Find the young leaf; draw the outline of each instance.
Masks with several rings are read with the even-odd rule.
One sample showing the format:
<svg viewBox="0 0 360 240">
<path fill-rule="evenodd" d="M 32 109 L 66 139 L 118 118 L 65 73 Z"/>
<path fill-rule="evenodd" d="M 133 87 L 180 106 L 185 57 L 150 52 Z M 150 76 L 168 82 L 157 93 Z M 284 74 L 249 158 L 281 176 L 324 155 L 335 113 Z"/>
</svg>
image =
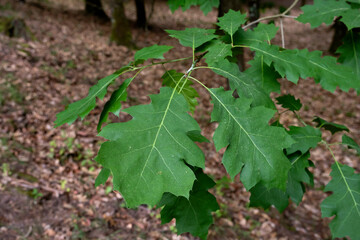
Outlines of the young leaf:
<svg viewBox="0 0 360 240">
<path fill-rule="evenodd" d="M 357 77 L 357 81 L 360 82 L 360 34 L 352 31 L 350 31 L 345 37 L 343 45 L 342 45 L 338 48 L 337 53 L 340 53 L 340 57 L 338 59 L 339 62 L 352 68 L 354 71 Z"/>
<path fill-rule="evenodd" d="M 164 59 L 163 54 L 167 52 L 174 47 L 170 46 L 162 45 L 160 46 L 156 44 L 155 45 L 151 45 L 153 46 L 143 48 L 135 53 L 134 58 L 135 61 L 141 60 L 156 59 Z"/>
<path fill-rule="evenodd" d="M 291 146 L 294 142 L 283 128 L 269 126 L 268 123 L 275 111 L 264 107 L 260 107 L 250 108 L 251 100 L 241 97 L 237 99 L 234 98 L 231 91 L 225 91 L 221 88 L 216 89 L 210 89 L 212 96 L 214 107 L 211 117 L 212 121 L 217 121 L 219 125 L 214 134 L 213 140 L 217 150 L 227 147 L 222 160 L 229 175 L 233 178 L 241 171 L 240 178 L 246 189 L 250 189 L 260 181 L 268 188 L 274 188 L 285 189 L 288 172 L 290 168 L 290 164 L 283 152 L 283 149 Z"/>
<path fill-rule="evenodd" d="M 353 139 L 346 135 L 343 135 L 342 138 L 342 142 L 343 144 L 348 146 L 348 148 L 354 149 L 356 150 L 358 155 L 360 155 L 360 147 Z"/>
<path fill-rule="evenodd" d="M 198 95 L 197 91 L 190 85 L 193 85 L 192 81 L 186 80 L 185 84 L 181 83 L 182 84 L 178 86 L 178 82 L 180 81 L 184 81 L 184 74 L 182 73 L 176 72 L 176 70 L 168 70 L 170 71 L 166 71 L 162 77 L 163 81 L 163 85 L 168 87 L 175 88 L 179 92 L 181 88 L 181 93 L 185 98 L 189 106 L 191 112 L 194 113 L 195 109 L 195 108 L 198 104 L 198 102 L 196 98 L 200 96 Z"/>
<path fill-rule="evenodd" d="M 232 56 L 232 48 L 230 44 L 226 44 L 220 41 L 213 41 L 213 42 L 206 50 L 209 52 L 203 57 L 206 59 L 206 63 L 210 64 L 213 63 L 220 61 L 229 56 Z"/>
<path fill-rule="evenodd" d="M 110 169 L 113 175 L 114 189 L 119 190 L 130 208 L 143 204 L 154 205 L 158 203 L 164 193 L 168 192 L 178 196 L 189 197 L 189 192 L 192 188 L 195 177 L 188 165 L 200 167 L 204 167 L 204 155 L 200 149 L 186 134 L 190 131 L 200 131 L 198 124 L 188 113 L 189 109 L 184 97 L 173 89 L 164 86 L 158 95 L 150 95 L 152 102 L 148 105 L 133 106 L 122 111 L 130 114 L 134 119 L 124 123 L 115 123 L 105 126 L 99 135 L 111 141 L 103 143 L 98 154 L 97 161 L 106 168 Z"/>
<path fill-rule="evenodd" d="M 343 12 L 350 9 L 350 5 L 344 1 L 328 0 L 314 0 L 314 5 L 306 5 L 300 8 L 303 12 L 296 20 L 303 23 L 310 23 L 312 28 L 318 27 L 323 23 L 327 24 L 327 25 L 331 24 L 336 16 L 342 16 Z"/>
<path fill-rule="evenodd" d="M 280 85 L 277 79 L 282 77 L 275 71 L 275 70 L 273 66 L 268 66 L 264 61 L 264 57 L 262 56 L 255 56 L 255 57 L 252 61 L 248 62 L 251 66 L 243 72 L 246 74 L 259 86 L 263 89 L 265 93 L 269 95 L 272 92 L 276 92 L 280 93 Z"/>
<path fill-rule="evenodd" d="M 349 130 L 346 126 L 330 122 L 328 122 L 325 120 L 319 117 L 315 117 L 313 121 L 317 123 L 317 127 L 320 128 L 325 128 L 323 129 L 328 130 L 333 134 L 337 132 L 344 131 L 350 132 L 349 131 Z"/>
<path fill-rule="evenodd" d="M 276 98 L 276 99 L 280 105 L 284 108 L 288 109 L 291 111 L 298 111 L 301 109 L 302 105 L 299 99 L 295 99 L 294 95 L 288 94 Z"/>
<path fill-rule="evenodd" d="M 109 177 L 111 172 L 110 171 L 110 170 L 106 168 L 102 168 L 100 172 L 95 180 L 95 187 L 97 187 L 101 185 L 102 183 L 104 186 Z"/>
<path fill-rule="evenodd" d="M 289 134 L 296 142 L 290 147 L 286 149 L 287 154 L 291 154 L 297 151 L 299 151 L 304 154 L 305 153 L 311 148 L 315 148 L 320 141 L 322 140 L 321 136 L 322 134 L 320 129 L 314 128 L 308 125 L 304 127 L 302 127 L 290 126 Z"/>
<path fill-rule="evenodd" d="M 170 36 L 178 39 L 181 45 L 188 47 L 192 47 L 193 49 L 211 40 L 217 36 L 213 34 L 215 33 L 215 29 L 209 29 L 191 28 L 187 28 L 184 30 L 166 30 L 167 34 L 168 32 Z"/>
<path fill-rule="evenodd" d="M 354 169 L 348 166 L 335 162 L 332 166 L 332 171 L 331 173 L 332 179 L 326 186 L 324 192 L 332 192 L 332 194 L 324 200 L 321 204 L 322 217 L 331 217 L 335 215 L 335 218 L 330 223 L 330 228 L 333 238 L 342 238 L 348 236 L 352 239 L 359 239 L 360 233 L 360 211 L 360 174 L 355 174 Z"/>
<path fill-rule="evenodd" d="M 209 226 L 214 222 L 211 213 L 219 209 L 217 202 L 214 196 L 207 191 L 207 190 L 215 185 L 212 179 L 203 173 L 201 169 L 195 170 L 196 179 L 188 200 L 184 197 L 177 197 L 169 193 L 165 193 L 162 199 L 158 205 L 159 207 L 164 206 L 164 207 L 161 211 L 161 216 L 162 224 L 170 222 L 174 217 L 176 220 L 176 227 L 178 231 L 178 235 L 189 231 L 194 236 L 198 236 L 202 239 L 206 239 Z"/>
<path fill-rule="evenodd" d="M 216 73 L 228 79 L 229 79 L 231 89 L 236 90 L 239 95 L 253 100 L 252 106 L 264 106 L 270 108 L 275 108 L 274 104 L 268 94 L 249 77 L 246 73 L 240 72 L 238 65 L 236 63 L 232 63 L 225 59 L 209 64 L 210 69 L 211 69 Z"/>
<path fill-rule="evenodd" d="M 106 121 L 110 112 L 111 112 L 117 116 L 119 115 L 121 108 L 121 102 L 126 101 L 127 97 L 127 92 L 126 90 L 130 83 L 132 79 L 131 78 L 127 79 L 121 84 L 117 90 L 112 93 L 111 97 L 108 102 L 107 101 L 101 113 L 97 128 L 98 133 L 101 129 L 102 124 Z"/>
<path fill-rule="evenodd" d="M 90 111 L 95 108 L 96 104 L 96 98 L 103 99 L 106 94 L 108 86 L 118 77 L 123 73 L 128 71 L 132 68 L 130 66 L 126 66 L 112 74 L 100 80 L 99 80 L 97 84 L 90 88 L 88 96 L 76 102 L 70 104 L 65 110 L 61 112 L 56 115 L 57 119 L 55 121 L 55 127 L 61 126 L 66 123 L 71 124 L 79 117 L 82 119 L 89 114 Z"/>
<path fill-rule="evenodd" d="M 235 11 L 231 9 L 222 17 L 218 18 L 219 22 L 217 24 L 218 26 L 232 37 L 239 27 L 246 22 L 246 14 L 241 14 L 240 11 Z"/>
</svg>

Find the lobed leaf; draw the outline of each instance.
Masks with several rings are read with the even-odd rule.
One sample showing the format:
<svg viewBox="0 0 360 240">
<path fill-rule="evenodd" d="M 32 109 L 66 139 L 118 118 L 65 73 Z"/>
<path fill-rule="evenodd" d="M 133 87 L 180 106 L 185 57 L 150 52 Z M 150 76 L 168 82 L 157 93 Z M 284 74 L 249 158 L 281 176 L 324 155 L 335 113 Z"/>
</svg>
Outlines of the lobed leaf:
<svg viewBox="0 0 360 240">
<path fill-rule="evenodd" d="M 143 48 L 135 53 L 134 58 L 135 62 L 139 60 L 143 60 L 145 61 L 149 59 L 164 59 L 163 54 L 167 52 L 174 47 L 170 46 L 162 45 L 160 46 L 156 44 L 155 45 L 151 45 L 153 46 Z"/>
<path fill-rule="evenodd" d="M 95 108 L 96 104 L 96 98 L 103 99 L 106 94 L 108 86 L 113 83 L 114 80 L 122 74 L 126 72 L 131 70 L 131 66 L 128 65 L 123 67 L 117 71 L 110 75 L 100 80 L 99 80 L 97 84 L 90 88 L 88 96 L 80 100 L 70 104 L 65 110 L 61 112 L 56 115 L 55 126 L 56 127 L 60 126 L 66 123 L 71 124 L 79 117 L 82 119 L 89 114 L 89 112 Z"/>
<path fill-rule="evenodd" d="M 190 193 L 189 199 L 182 197 L 177 197 L 169 193 L 164 194 L 158 206 L 159 207 L 164 206 L 161 212 L 161 216 L 162 224 L 170 222 L 174 217 L 176 220 L 176 227 L 178 231 L 178 235 L 189 231 L 194 236 L 198 236 L 202 239 L 206 239 L 209 227 L 214 222 L 211 213 L 219 209 L 217 202 L 214 196 L 207 191 L 207 190 L 215 185 L 213 180 L 203 173 L 201 169 L 196 169 L 195 171 L 196 179 L 193 188 Z"/>
<path fill-rule="evenodd" d="M 181 45 L 188 47 L 192 47 L 194 49 L 207 42 L 215 38 L 216 36 L 215 34 L 214 36 L 215 30 L 213 29 L 209 29 L 191 28 L 187 28 L 184 30 L 166 30 L 167 34 L 168 32 L 170 36 L 178 39 Z"/>
<path fill-rule="evenodd" d="M 355 149 L 356 150 L 358 155 L 360 155 L 360 147 L 353 139 L 346 135 L 343 135 L 342 138 L 342 144 L 349 146 L 347 147 L 353 149 Z"/>
<path fill-rule="evenodd" d="M 184 96 L 189 106 L 191 112 L 194 113 L 195 109 L 195 108 L 198 104 L 198 102 L 196 98 L 200 96 L 199 95 L 196 90 L 192 87 L 193 83 L 187 79 L 184 79 L 184 74 L 180 73 L 175 70 L 168 70 L 170 71 L 166 71 L 162 77 L 164 86 L 167 86 L 175 89 Z M 182 82 L 180 86 L 178 86 L 179 81 L 180 82 L 184 80 L 184 85 Z"/>
<path fill-rule="evenodd" d="M 240 11 L 235 11 L 231 9 L 222 17 L 220 17 L 219 16 L 217 25 L 223 30 L 230 35 L 231 38 L 237 30 L 238 30 L 240 26 L 246 22 L 246 14 L 241 14 Z"/>
<path fill-rule="evenodd" d="M 120 191 L 129 207 L 133 207 L 143 204 L 154 205 L 158 203 L 164 193 L 168 192 L 178 196 L 189 198 L 189 192 L 192 188 L 195 176 L 187 164 L 204 168 L 204 155 L 198 146 L 187 136 L 187 132 L 200 131 L 198 124 L 188 113 L 189 109 L 186 99 L 174 89 L 163 87 L 158 95 L 151 95 L 151 103 L 147 105 L 134 106 L 123 110 L 131 115 L 133 119 L 124 123 L 114 123 L 106 125 L 99 135 L 111 141 L 103 143 L 100 149 L 96 160 L 104 167 L 110 169 L 113 175 L 114 189 Z"/>
<path fill-rule="evenodd" d="M 332 192 L 332 194 L 324 200 L 321 204 L 322 217 L 330 217 L 335 216 L 329 225 L 333 238 L 342 238 L 348 236 L 352 239 L 359 239 L 360 235 L 360 213 L 360 174 L 354 173 L 354 169 L 348 166 L 336 162 L 331 166 L 332 170 L 331 174 L 332 179 L 326 186 L 324 192 Z"/>
<path fill-rule="evenodd" d="M 323 129 L 328 130 L 333 134 L 337 132 L 344 131 L 350 132 L 349 131 L 349 129 L 345 126 L 343 125 L 330 122 L 328 122 L 325 120 L 319 117 L 315 117 L 313 121 L 317 123 L 317 127 L 320 128 L 325 128 Z"/>
<path fill-rule="evenodd" d="M 302 105 L 299 99 L 295 99 L 294 95 L 288 94 L 276 98 L 276 99 L 280 105 L 284 108 L 288 109 L 291 111 L 298 111 L 301 109 Z"/>
<path fill-rule="evenodd" d="M 222 148 L 227 147 L 222 161 L 229 175 L 233 178 L 241 171 L 240 178 L 246 189 L 250 189 L 261 181 L 267 188 L 274 188 L 285 189 L 288 172 L 290 168 L 290 164 L 283 152 L 283 149 L 291 146 L 294 142 L 283 128 L 269 126 L 268 123 L 276 111 L 262 107 L 250 108 L 251 100 L 241 97 L 237 99 L 234 98 L 231 91 L 225 91 L 221 88 L 216 89 L 210 89 L 214 106 L 211 119 L 219 123 L 213 137 L 214 143 L 217 151 Z"/>
<path fill-rule="evenodd" d="M 221 61 L 227 57 L 232 56 L 232 48 L 230 44 L 226 44 L 218 40 L 214 41 L 213 41 L 210 46 L 208 46 L 206 50 L 209 52 L 203 57 L 206 59 L 206 63 L 210 65 L 213 63 L 215 63 Z"/>
<path fill-rule="evenodd" d="M 117 90 L 113 92 L 110 98 L 106 103 L 101 113 L 97 127 L 97 131 L 100 132 L 103 122 L 104 124 L 107 120 L 108 116 L 110 112 L 117 116 L 119 115 L 121 108 L 122 104 L 120 103 L 126 101 L 127 97 L 127 92 L 126 90 L 129 85 L 130 84 L 132 79 L 130 78 L 125 80 L 124 81 Z"/>
<path fill-rule="evenodd" d="M 304 154 L 305 153 L 311 148 L 315 148 L 320 141 L 322 140 L 321 136 L 322 136 L 321 130 L 308 125 L 304 127 L 289 126 L 289 132 L 288 130 L 289 135 L 297 142 L 290 147 L 286 149 L 287 154 L 291 154 L 297 151 L 299 151 Z"/>
</svg>

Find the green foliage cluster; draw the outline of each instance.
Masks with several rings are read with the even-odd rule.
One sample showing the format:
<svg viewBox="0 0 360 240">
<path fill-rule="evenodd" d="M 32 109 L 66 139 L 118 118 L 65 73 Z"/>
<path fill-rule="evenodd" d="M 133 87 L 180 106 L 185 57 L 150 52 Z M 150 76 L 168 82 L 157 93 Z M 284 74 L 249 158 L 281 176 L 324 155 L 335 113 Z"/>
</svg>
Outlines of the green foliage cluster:
<svg viewBox="0 0 360 240">
<path fill-rule="evenodd" d="M 144 204 L 161 207 L 161 219 L 164 224 L 175 218 L 179 234 L 187 232 L 205 239 L 212 220 L 212 213 L 218 209 L 216 198 L 207 191 L 216 184 L 203 171 L 205 164 L 204 154 L 195 142 L 209 141 L 202 136 L 200 127 L 189 113 L 196 111 L 198 93 L 192 85 L 195 81 L 209 92 L 213 106 L 211 121 L 219 123 L 212 139 L 217 151 L 226 148 L 222 161 L 232 179 L 238 174 L 246 189 L 251 192 L 250 205 L 267 208 L 273 205 L 281 212 L 289 205 L 289 199 L 297 204 L 301 203 L 307 185 L 313 186 L 313 176 L 309 169 L 315 165 L 310 160 L 310 150 L 323 143 L 333 156 L 331 180 L 324 190 L 333 193 L 321 203 L 323 217 L 336 217 L 329 223 L 333 237 L 348 237 L 360 240 L 360 188 L 360 176 L 351 167 L 338 163 L 329 144 L 322 139 L 322 129 L 335 133 L 349 131 L 347 127 L 327 121 L 315 116 L 313 123 L 305 123 L 297 113 L 302 107 L 300 100 L 289 94 L 277 97 L 276 102 L 300 119 L 301 126 L 290 126 L 287 130 L 277 121 L 269 125 L 270 120 L 281 114 L 276 111 L 275 104 L 270 97 L 270 92 L 280 92 L 280 85 L 277 80 L 280 76 L 296 84 L 300 78 L 311 77 L 326 90 L 334 91 L 337 87 L 346 92 L 353 88 L 360 93 L 360 35 L 351 29 L 360 26 L 360 1 L 315 0 L 314 4 L 301 8 L 305 12 L 295 20 L 317 27 L 322 23 L 330 24 L 335 17 L 340 17 L 349 30 L 343 44 L 339 49 L 340 57 L 323 56 L 322 52 L 303 49 L 286 49 L 270 43 L 279 30 L 274 24 L 260 24 L 251 31 L 246 28 L 246 15 L 232 10 L 219 19 L 218 25 L 225 35 L 217 35 L 214 29 L 189 28 L 181 31 L 167 30 L 170 36 L 178 39 L 181 45 L 192 48 L 192 56 L 181 59 L 159 61 L 172 46 L 153 46 L 142 49 L 135 54 L 134 61 L 101 80 L 91 88 L 87 97 L 69 105 L 67 109 L 57 115 L 55 126 L 73 122 L 79 117 L 83 119 L 96 106 L 96 98 L 103 99 L 109 86 L 121 75 L 127 72 L 134 72 L 133 77 L 124 80 L 118 89 L 113 92 L 100 117 L 98 127 L 99 135 L 109 140 L 102 144 L 96 159 L 103 167 L 96 181 L 96 186 L 105 183 L 111 174 L 113 178 L 114 189 L 122 194 L 128 207 L 135 207 Z M 121 103 L 127 100 L 127 88 L 144 68 L 190 59 L 192 63 L 186 72 L 165 71 L 159 94 L 150 95 L 151 104 L 134 106 L 121 110 Z M 222 88 L 211 89 L 191 74 L 199 69 L 207 69 L 229 80 L 231 90 L 227 91 Z M 254 52 L 254 58 L 248 63 L 252 66 L 242 73 L 233 61 L 239 48 L 247 48 Z M 219 1 L 185 1 L 173 0 L 168 3 L 173 11 L 179 7 L 186 9 L 193 3 L 199 4 L 205 12 Z M 133 117 L 129 122 L 111 123 L 102 128 L 110 112 L 117 115 L 124 111 Z M 341 143 L 360 153 L 360 146 L 349 135 L 344 135 Z M 204 58 L 206 65 L 198 63 Z M 149 59 L 152 63 L 144 64 Z M 234 97 L 235 90 L 239 97 Z"/>
</svg>

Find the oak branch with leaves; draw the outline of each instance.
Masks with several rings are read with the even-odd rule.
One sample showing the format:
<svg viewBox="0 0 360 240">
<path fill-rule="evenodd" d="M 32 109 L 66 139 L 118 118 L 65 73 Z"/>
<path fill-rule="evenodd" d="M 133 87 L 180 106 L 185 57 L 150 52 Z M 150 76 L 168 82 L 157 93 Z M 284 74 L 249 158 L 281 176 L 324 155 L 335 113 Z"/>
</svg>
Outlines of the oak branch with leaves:
<svg viewBox="0 0 360 240">
<path fill-rule="evenodd" d="M 96 186 L 105 183 L 111 174 L 113 178 L 114 189 L 121 193 L 128 207 L 135 207 L 141 204 L 162 207 L 161 214 L 162 223 L 170 222 L 174 217 L 179 234 L 187 232 L 205 239 L 212 221 L 212 213 L 219 208 L 215 197 L 207 191 L 215 184 L 203 171 L 205 164 L 204 154 L 195 142 L 209 141 L 201 133 L 201 129 L 190 113 L 196 111 L 198 92 L 191 86 L 195 81 L 210 94 L 213 106 L 211 121 L 219 123 L 212 139 L 217 151 L 226 148 L 222 161 L 229 175 L 233 178 L 238 174 L 246 189 L 251 192 L 250 205 L 267 208 L 273 205 L 281 212 L 287 207 L 290 199 L 297 204 L 301 202 L 305 191 L 304 184 L 313 185 L 313 174 L 307 169 L 315 164 L 309 160 L 311 149 L 320 144 L 325 145 L 333 157 L 331 180 L 324 191 L 333 193 L 321 203 L 322 217 L 334 217 L 330 224 L 333 237 L 348 237 L 360 240 L 360 176 L 352 167 L 337 162 L 330 145 L 322 139 L 322 128 L 332 133 L 350 131 L 344 126 L 316 117 L 313 123 L 305 123 L 298 112 L 303 105 L 290 94 L 277 97 L 276 102 L 300 119 L 302 126 L 291 126 L 287 129 L 277 121 L 269 126 L 269 121 L 278 115 L 274 102 L 270 97 L 270 92 L 281 92 L 277 78 L 284 78 L 296 84 L 300 78 L 312 78 L 326 90 L 333 92 L 337 88 L 346 91 L 353 89 L 360 93 L 360 34 L 351 30 L 360 26 L 360 1 L 315 0 L 313 5 L 303 6 L 303 13 L 296 20 L 317 27 L 322 23 L 331 24 L 336 16 L 348 27 L 348 33 L 343 44 L 338 50 L 340 57 L 323 56 L 322 52 L 286 48 L 270 44 L 279 28 L 272 24 L 261 23 L 252 30 L 247 30 L 250 25 L 266 20 L 293 16 L 286 15 L 297 2 L 281 14 L 260 19 L 255 22 L 246 24 L 246 15 L 232 10 L 219 19 L 218 26 L 226 35 L 217 35 L 214 29 L 189 28 L 180 31 L 166 30 L 170 36 L 179 40 L 180 44 L 192 48 L 192 56 L 173 60 L 163 60 L 163 54 L 174 47 L 155 45 L 141 49 L 136 53 L 132 62 L 106 77 L 90 88 L 88 96 L 68 106 L 66 110 L 58 114 L 55 123 L 56 127 L 86 117 L 96 105 L 96 98 L 103 99 L 109 86 L 123 73 L 134 72 L 133 77 L 124 80 L 118 89 L 114 91 L 104 107 L 100 117 L 98 127 L 99 135 L 108 140 L 102 144 L 96 159 L 103 167 L 95 182 Z M 122 104 L 127 98 L 127 89 L 141 71 L 152 66 L 184 61 L 193 60 L 186 72 L 164 71 L 163 86 L 158 94 L 150 95 L 151 103 L 122 109 Z M 207 69 L 229 80 L 231 90 L 225 91 L 222 87 L 213 89 L 207 87 L 201 80 L 193 77 L 193 73 L 199 69 Z M 254 52 L 254 58 L 248 63 L 252 66 L 242 73 L 232 60 L 238 48 L 247 48 Z M 102 128 L 110 112 L 117 115 L 124 111 L 133 117 L 129 122 L 111 123 Z M 341 143 L 360 152 L 359 144 L 347 135 L 343 135 Z M 170 7 L 175 9 L 181 5 L 181 1 L 170 1 Z M 280 30 L 283 37 L 283 27 L 280 20 Z M 212 1 L 198 1 L 203 4 Z M 235 90 L 239 97 L 233 96 Z"/>
</svg>

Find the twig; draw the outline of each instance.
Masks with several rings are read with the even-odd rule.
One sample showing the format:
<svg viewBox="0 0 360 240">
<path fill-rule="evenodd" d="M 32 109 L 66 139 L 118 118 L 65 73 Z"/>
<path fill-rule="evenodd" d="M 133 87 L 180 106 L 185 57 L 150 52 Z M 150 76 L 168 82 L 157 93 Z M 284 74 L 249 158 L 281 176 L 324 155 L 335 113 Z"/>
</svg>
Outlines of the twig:
<svg viewBox="0 0 360 240">
<path fill-rule="evenodd" d="M 281 34 L 282 44 L 282 48 L 285 48 L 285 42 L 284 31 L 282 18 L 280 16 L 280 28 Z"/>
<path fill-rule="evenodd" d="M 262 21 L 267 20 L 279 18 L 286 17 L 293 18 L 297 18 L 293 16 L 288 16 L 286 15 L 289 11 L 295 7 L 299 0 L 295 0 L 291 5 L 290 7 L 286 9 L 283 13 L 274 15 L 261 18 L 258 19 L 252 22 L 251 22 L 243 27 L 242 29 L 245 29 L 253 25 Z"/>
</svg>

